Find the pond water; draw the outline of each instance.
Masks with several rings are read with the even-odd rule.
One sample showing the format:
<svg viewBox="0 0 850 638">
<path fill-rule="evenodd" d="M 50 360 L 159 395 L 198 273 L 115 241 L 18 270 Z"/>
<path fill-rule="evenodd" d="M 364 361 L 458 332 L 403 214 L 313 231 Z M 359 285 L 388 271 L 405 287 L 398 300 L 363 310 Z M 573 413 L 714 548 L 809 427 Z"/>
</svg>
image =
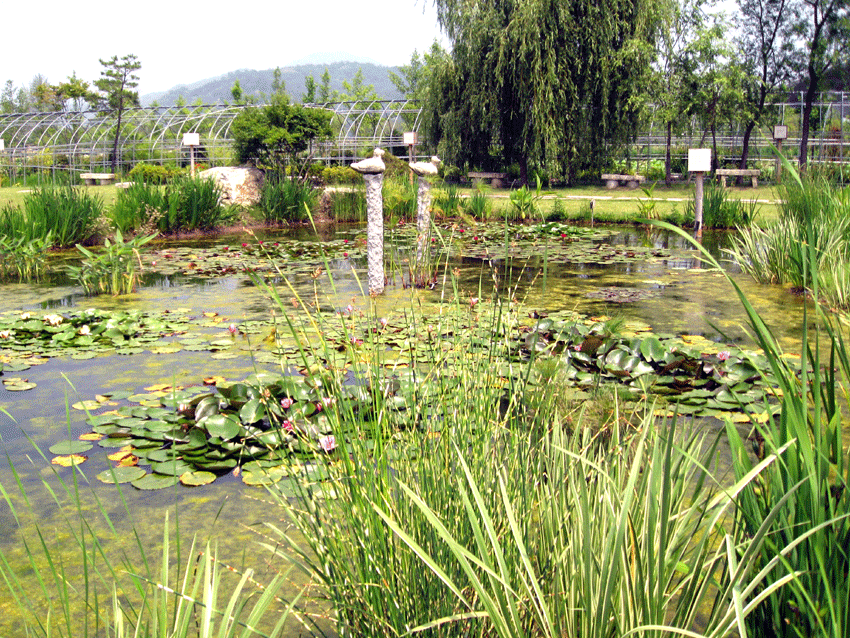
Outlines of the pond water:
<svg viewBox="0 0 850 638">
<path fill-rule="evenodd" d="M 54 357 L 21 372 L 6 372 L 2 378 L 21 376 L 36 386 L 23 392 L 0 387 L 0 435 L 10 464 L 0 468 L 0 482 L 20 510 L 0 501 L 0 547 L 10 561 L 27 562 L 23 536 L 38 548 L 29 526 L 36 518 L 43 530 L 56 531 L 55 542 L 65 549 L 69 580 L 76 576 L 75 545 L 68 542 L 66 521 L 78 516 L 63 493 L 63 484 L 76 491 L 83 515 L 108 549 L 134 555 L 137 541 L 153 549 L 161 543 L 165 513 L 184 538 L 213 538 L 227 563 L 254 566 L 260 583 L 280 566 L 267 563 L 258 545 L 264 520 L 279 523 L 282 516 L 266 502 L 264 490 L 245 486 L 237 476 L 226 475 L 207 486 L 146 492 L 126 486 L 120 491 L 93 478 L 110 463 L 95 447 L 75 486 L 73 470 L 51 466 L 48 448 L 57 441 L 73 439 L 90 430 L 85 412 L 70 406 L 116 390 L 139 394 L 156 385 L 200 386 L 209 375 L 237 381 L 257 371 L 281 372 L 279 363 L 261 353 L 270 328 L 231 337 L 228 325 L 270 321 L 273 306 L 264 290 L 237 266 L 256 262 L 256 237 L 240 236 L 157 244 L 145 257 L 146 280 L 136 293 L 123 297 L 84 297 L 80 290 L 58 276 L 46 284 L 0 284 L 0 313 L 67 314 L 90 308 L 105 310 L 141 310 L 178 316 L 184 325 L 183 335 L 161 338 L 135 353 L 98 352 L 89 358 Z M 715 342 L 748 344 L 743 309 L 723 275 L 703 268 L 694 252 L 681 237 L 663 233 L 614 229 L 577 241 L 555 234 L 530 239 L 512 235 L 499 242 L 502 227 L 492 229 L 489 246 L 484 244 L 484 229 L 447 229 L 438 244 L 445 247 L 433 289 L 417 290 L 403 287 L 406 248 L 403 232 L 388 237 L 389 283 L 386 294 L 375 300 L 376 316 L 400 315 L 413 304 L 439 303 L 455 280 L 463 298 L 486 298 L 495 294 L 523 301 L 529 308 L 542 313 L 567 309 L 594 316 L 620 317 L 649 324 L 656 333 L 701 335 Z M 368 309 L 371 300 L 361 292 L 366 264 L 361 245 L 363 228 L 346 227 L 327 230 L 319 239 L 328 247 L 327 262 L 316 255 L 314 237 L 302 232 L 265 232 L 258 237 L 268 247 L 287 247 L 280 260 L 287 284 L 272 272 L 264 273 L 276 283 L 284 301 L 298 295 L 336 309 Z M 798 351 L 803 301 L 780 288 L 757 285 L 739 275 L 740 285 L 787 350 Z M 186 338 L 233 340 L 233 347 L 224 350 L 168 346 Z M 0 635 L 8 635 L 15 622 L 14 606 L 0 595 Z M 704 243 L 717 255 L 729 238 L 724 235 L 707 235 Z M 15 485 L 19 478 L 35 514 L 29 516 Z M 17 515 L 24 526 L 21 537 L 14 533 Z M 314 611 L 320 623 L 323 612 L 319 601 Z M 293 591 L 304 583 L 293 576 Z M 129 533 L 132 523 L 140 537 Z M 112 532 L 105 515 L 116 525 Z"/>
</svg>

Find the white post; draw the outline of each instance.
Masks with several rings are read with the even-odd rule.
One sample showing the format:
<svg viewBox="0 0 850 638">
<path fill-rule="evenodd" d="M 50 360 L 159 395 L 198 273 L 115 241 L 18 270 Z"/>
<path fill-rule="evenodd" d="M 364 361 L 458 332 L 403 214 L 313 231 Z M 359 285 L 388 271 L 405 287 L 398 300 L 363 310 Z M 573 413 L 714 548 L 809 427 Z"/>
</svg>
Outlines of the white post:
<svg viewBox="0 0 850 638">
<path fill-rule="evenodd" d="M 183 136 L 183 145 L 189 147 L 190 151 L 190 172 L 193 179 L 195 175 L 194 148 L 196 146 L 200 144 L 199 133 L 185 133 Z"/>
<path fill-rule="evenodd" d="M 694 173 L 696 178 L 696 184 L 694 210 L 695 214 L 695 232 L 698 239 L 702 237 L 703 223 L 703 182 L 704 174 L 711 170 L 711 149 L 689 149 L 688 154 L 688 171 Z"/>
</svg>

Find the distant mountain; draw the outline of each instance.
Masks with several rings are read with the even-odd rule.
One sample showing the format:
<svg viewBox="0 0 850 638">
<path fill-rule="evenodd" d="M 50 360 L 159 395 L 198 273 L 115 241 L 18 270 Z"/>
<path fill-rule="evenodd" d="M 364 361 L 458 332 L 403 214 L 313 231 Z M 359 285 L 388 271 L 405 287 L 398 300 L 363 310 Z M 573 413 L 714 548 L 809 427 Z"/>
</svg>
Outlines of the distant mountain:
<svg viewBox="0 0 850 638">
<path fill-rule="evenodd" d="M 331 78 L 330 86 L 332 90 L 343 91 L 342 81 L 351 81 L 361 68 L 365 85 L 373 84 L 379 97 L 383 99 L 397 99 L 402 97 L 388 77 L 390 72 L 399 72 L 398 67 L 390 67 L 368 62 L 346 60 L 327 63 L 315 63 L 281 66 L 281 78 L 285 83 L 287 93 L 295 101 L 300 102 L 305 91 L 305 77 L 312 75 L 318 86 L 326 68 Z M 274 69 L 261 70 L 241 69 L 221 76 L 174 87 L 166 91 L 146 94 L 139 97 L 143 107 L 155 103 L 161 106 L 172 106 L 182 97 L 188 105 L 199 101 L 207 105 L 232 101 L 231 89 L 237 79 L 240 83 L 244 94 L 258 96 L 271 93 Z M 347 54 L 318 54 L 329 58 Z"/>
</svg>

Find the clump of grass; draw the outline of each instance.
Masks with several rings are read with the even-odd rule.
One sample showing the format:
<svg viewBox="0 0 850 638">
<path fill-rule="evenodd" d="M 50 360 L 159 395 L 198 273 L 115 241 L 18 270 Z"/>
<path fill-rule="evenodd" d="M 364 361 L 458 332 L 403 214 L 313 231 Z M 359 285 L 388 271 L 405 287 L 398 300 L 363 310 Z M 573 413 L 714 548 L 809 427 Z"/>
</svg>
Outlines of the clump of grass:
<svg viewBox="0 0 850 638">
<path fill-rule="evenodd" d="M 783 187 L 787 199 L 781 208 L 782 218 L 771 226 L 743 228 L 733 239 L 733 246 L 727 251 L 743 270 L 762 283 L 788 284 L 797 292 L 811 292 L 813 286 L 818 285 L 822 302 L 837 308 L 850 308 L 850 277 L 846 265 L 850 256 L 850 190 L 836 190 L 817 176 L 801 175 L 786 161 L 787 178 Z"/>
<path fill-rule="evenodd" d="M 232 221 L 234 213 L 221 204 L 222 189 L 212 179 L 183 177 L 172 180 L 164 186 L 137 181 L 119 192 L 111 214 L 112 223 L 118 231 L 124 233 L 156 231 L 165 234 L 201 230 L 211 230 Z"/>
<path fill-rule="evenodd" d="M 318 191 L 309 181 L 274 173 L 268 173 L 265 179 L 261 191 L 259 205 L 266 223 L 281 224 L 303 220 L 305 205 L 310 211 L 314 209 L 318 201 Z"/>
<path fill-rule="evenodd" d="M 20 207 L 9 204 L 0 209 L 0 235 L 31 241 L 35 239 L 42 239 L 50 235 L 55 246 L 66 247 L 88 241 L 98 233 L 99 228 L 98 224 L 104 213 L 103 201 L 83 188 L 66 186 L 37 188 L 25 197 Z"/>
</svg>

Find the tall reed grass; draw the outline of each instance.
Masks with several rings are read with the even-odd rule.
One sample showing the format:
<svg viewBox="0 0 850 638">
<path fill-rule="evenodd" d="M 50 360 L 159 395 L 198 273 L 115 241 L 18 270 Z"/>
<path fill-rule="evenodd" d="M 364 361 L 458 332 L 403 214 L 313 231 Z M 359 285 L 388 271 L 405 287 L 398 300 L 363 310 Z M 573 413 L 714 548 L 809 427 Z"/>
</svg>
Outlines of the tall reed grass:
<svg viewBox="0 0 850 638">
<path fill-rule="evenodd" d="M 267 173 L 261 192 L 259 206 L 263 213 L 263 217 L 266 223 L 277 224 L 282 224 L 295 221 L 301 221 L 306 206 L 310 210 L 314 209 L 318 201 L 318 191 L 309 181 L 276 173 Z"/>
<path fill-rule="evenodd" d="M 733 454 L 733 466 L 737 477 L 750 475 L 757 460 L 773 455 L 778 459 L 741 492 L 736 504 L 735 537 L 746 538 L 764 532 L 764 548 L 754 556 L 754 568 L 765 574 L 763 601 L 746 620 L 747 636 L 845 636 L 850 630 L 850 581 L 846 578 L 850 567 L 850 490 L 850 462 L 844 436 L 844 417 L 848 410 L 850 355 L 845 336 L 846 323 L 834 319 L 821 305 L 818 278 L 822 257 L 814 243 L 801 246 L 801 276 L 813 299 L 813 321 L 805 310 L 802 325 L 802 369 L 793 368 L 773 335 L 736 283 L 730 280 L 747 313 L 755 340 L 765 352 L 778 385 L 777 392 L 782 408 L 777 418 L 754 426 L 746 440 L 728 421 L 726 427 Z M 717 269 L 720 265 L 703 249 L 703 258 Z M 828 344 L 825 351 L 821 350 L 822 336 Z M 786 586 L 773 587 L 782 581 Z"/>
<path fill-rule="evenodd" d="M 839 189 L 823 178 L 809 174 L 801 175 L 784 159 L 787 177 L 782 186 L 781 219 L 775 224 L 762 228 L 755 226 L 740 228 L 728 253 L 741 268 L 759 282 L 790 285 L 795 291 L 810 293 L 814 284 L 819 287 L 820 301 L 830 306 L 846 309 L 850 306 L 850 274 L 847 264 L 850 259 L 850 189 Z"/>
<path fill-rule="evenodd" d="M 222 189 L 211 179 L 183 177 L 172 180 L 164 186 L 137 181 L 119 192 L 111 214 L 112 223 L 119 232 L 126 233 L 137 232 L 171 234 L 187 231 L 210 230 L 235 220 L 234 212 L 221 204 Z"/>
<path fill-rule="evenodd" d="M 68 247 L 80 243 L 85 243 L 100 233 L 104 211 L 103 201 L 83 188 L 66 186 L 36 188 L 24 198 L 22 206 L 19 207 L 9 204 L 0 209 L 0 236 L 29 241 L 51 237 L 56 247 Z"/>
</svg>

